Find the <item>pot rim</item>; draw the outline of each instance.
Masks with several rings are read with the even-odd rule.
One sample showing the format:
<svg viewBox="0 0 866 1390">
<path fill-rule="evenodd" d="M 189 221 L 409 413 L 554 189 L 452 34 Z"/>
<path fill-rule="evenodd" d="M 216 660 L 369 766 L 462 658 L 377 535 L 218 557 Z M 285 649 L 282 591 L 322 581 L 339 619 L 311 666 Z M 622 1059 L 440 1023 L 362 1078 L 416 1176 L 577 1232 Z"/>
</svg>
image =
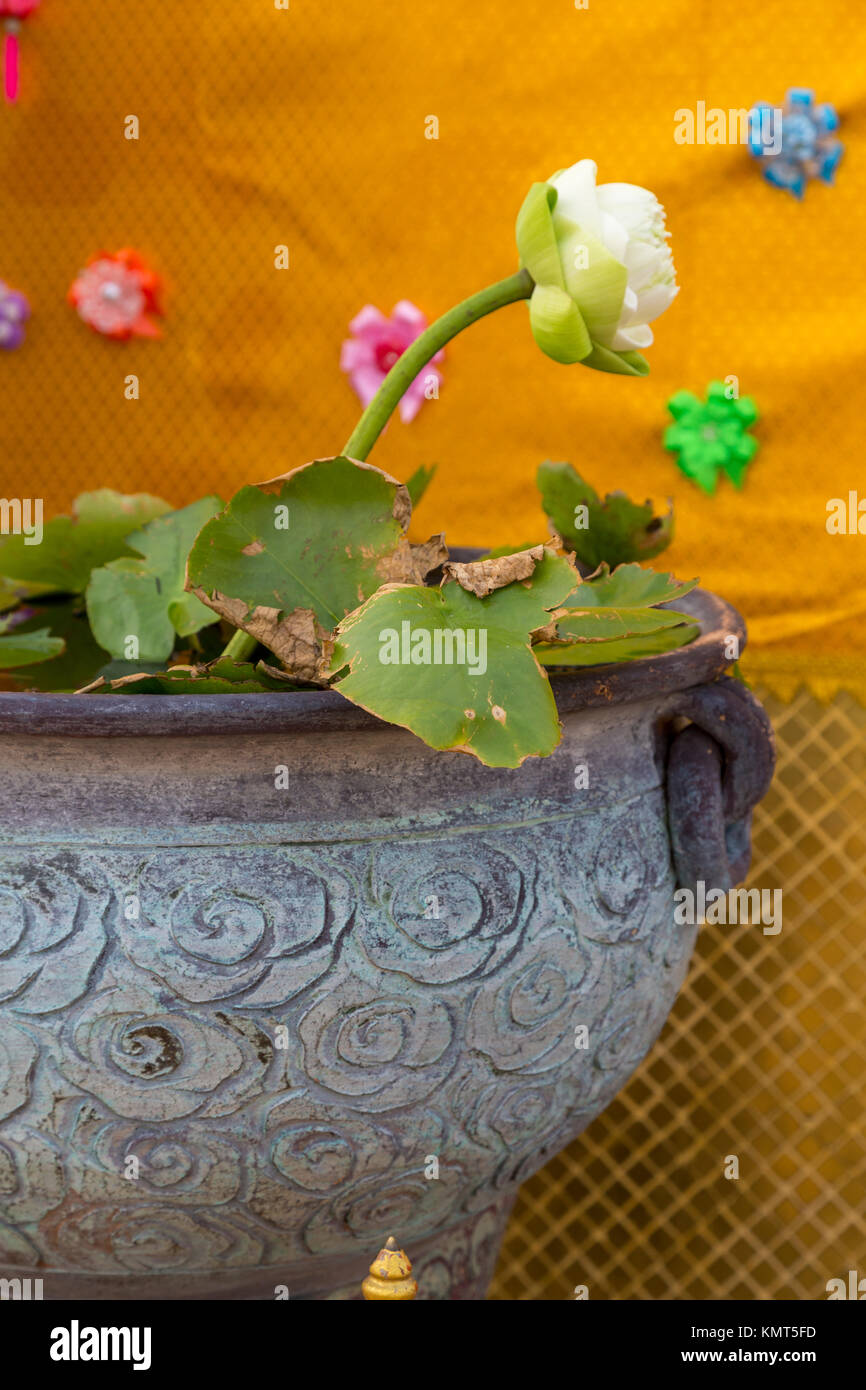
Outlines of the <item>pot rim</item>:
<svg viewBox="0 0 866 1390">
<path fill-rule="evenodd" d="M 76 738 L 223 735 L 246 733 L 325 732 L 403 730 L 354 705 L 337 691 L 175 695 L 92 695 L 0 692 L 0 734 L 59 736 Z M 710 591 L 697 588 L 674 605 L 700 620 L 701 634 L 691 643 L 662 655 L 550 673 L 559 715 L 587 708 L 637 702 L 712 681 L 735 663 L 724 649 L 730 637 L 738 638 L 740 653 L 746 644 L 746 622 L 732 606 Z"/>
</svg>

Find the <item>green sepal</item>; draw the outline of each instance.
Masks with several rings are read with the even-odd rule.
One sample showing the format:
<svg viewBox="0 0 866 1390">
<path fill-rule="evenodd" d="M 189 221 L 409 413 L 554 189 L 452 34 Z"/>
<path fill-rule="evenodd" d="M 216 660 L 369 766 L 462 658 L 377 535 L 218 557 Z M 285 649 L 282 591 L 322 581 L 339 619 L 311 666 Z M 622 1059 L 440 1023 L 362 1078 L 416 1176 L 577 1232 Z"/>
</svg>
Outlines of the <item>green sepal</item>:
<svg viewBox="0 0 866 1390">
<path fill-rule="evenodd" d="M 577 305 L 564 290 L 554 285 L 536 284 L 529 302 L 530 324 L 535 341 L 545 354 L 561 364 L 572 364 L 583 361 L 592 351 L 592 343 L 587 329 Z"/>
<path fill-rule="evenodd" d="M 552 218 L 552 212 L 558 197 L 557 190 L 550 183 L 538 182 L 532 185 L 519 211 L 516 224 L 516 240 L 521 263 L 528 270 L 536 284 L 557 286 L 565 290 L 565 281 Z"/>
<path fill-rule="evenodd" d="M 594 342 L 592 353 L 581 362 L 583 366 L 613 374 L 618 374 L 635 377 L 646 377 L 651 369 L 648 362 L 640 352 L 632 350 L 626 351 L 615 351 Z"/>
</svg>

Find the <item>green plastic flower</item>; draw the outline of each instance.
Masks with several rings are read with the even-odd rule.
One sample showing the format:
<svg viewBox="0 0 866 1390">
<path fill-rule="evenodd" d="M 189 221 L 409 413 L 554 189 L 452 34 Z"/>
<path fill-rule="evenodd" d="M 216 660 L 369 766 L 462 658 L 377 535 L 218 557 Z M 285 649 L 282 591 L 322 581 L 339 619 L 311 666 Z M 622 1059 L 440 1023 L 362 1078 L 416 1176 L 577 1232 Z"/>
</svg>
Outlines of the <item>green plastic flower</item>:
<svg viewBox="0 0 866 1390">
<path fill-rule="evenodd" d="M 631 184 L 596 185 L 597 167 L 587 158 L 531 188 L 517 217 L 516 236 L 521 262 L 536 283 L 529 302 L 531 329 L 538 345 L 554 360 L 625 375 L 644 376 L 650 371 L 640 351 L 654 341 L 649 324 L 669 306 L 677 292 L 662 206 L 651 192 Z"/>
<path fill-rule="evenodd" d="M 747 468 L 758 448 L 758 442 L 747 430 L 759 417 L 754 401 L 748 397 L 737 399 L 730 398 L 723 383 L 715 380 L 708 385 L 706 402 L 687 390 L 679 391 L 668 400 L 667 407 L 676 422 L 665 429 L 664 447 L 677 453 L 677 467 L 708 494 L 714 493 L 719 470 L 723 471 L 738 489 L 742 486 Z"/>
</svg>

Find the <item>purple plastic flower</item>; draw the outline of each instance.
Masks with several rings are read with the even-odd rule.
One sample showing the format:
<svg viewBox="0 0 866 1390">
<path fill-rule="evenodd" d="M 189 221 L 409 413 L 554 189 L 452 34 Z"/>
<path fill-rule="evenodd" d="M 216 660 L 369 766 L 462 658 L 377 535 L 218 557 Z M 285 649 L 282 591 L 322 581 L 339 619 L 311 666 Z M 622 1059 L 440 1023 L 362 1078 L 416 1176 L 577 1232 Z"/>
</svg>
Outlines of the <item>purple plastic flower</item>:
<svg viewBox="0 0 866 1390">
<path fill-rule="evenodd" d="M 8 287 L 4 282 L 0 281 L 0 349 L 11 350 L 20 346 L 24 337 L 24 325 L 30 314 L 29 304 L 24 295 Z"/>
<path fill-rule="evenodd" d="M 395 305 L 390 318 L 371 305 L 365 306 L 348 326 L 353 336 L 343 342 L 339 367 L 349 375 L 352 385 L 364 407 L 369 404 L 388 373 L 402 354 L 428 326 L 428 319 L 411 301 L 401 300 Z M 416 416 L 425 398 L 428 386 L 435 382 L 437 396 L 441 375 L 432 364 L 443 359 L 444 353 L 440 350 L 422 370 L 403 395 L 399 408 L 402 421 L 409 422 Z"/>
</svg>

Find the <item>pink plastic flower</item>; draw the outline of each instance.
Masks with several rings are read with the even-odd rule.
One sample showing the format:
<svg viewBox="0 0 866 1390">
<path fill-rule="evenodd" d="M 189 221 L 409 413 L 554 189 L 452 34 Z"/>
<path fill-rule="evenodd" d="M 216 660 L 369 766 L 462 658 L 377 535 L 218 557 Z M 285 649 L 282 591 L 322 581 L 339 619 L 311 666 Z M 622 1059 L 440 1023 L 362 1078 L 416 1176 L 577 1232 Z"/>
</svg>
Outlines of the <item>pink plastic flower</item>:
<svg viewBox="0 0 866 1390">
<path fill-rule="evenodd" d="M 352 386 L 365 408 L 371 401 L 385 377 L 401 355 L 428 326 L 428 319 L 411 301 L 402 300 L 395 305 L 389 319 L 372 305 L 366 305 L 348 326 L 353 336 L 343 342 L 339 367 L 349 375 Z M 443 360 L 444 354 L 441 349 L 422 370 L 402 397 L 399 408 L 401 419 L 407 423 L 416 416 L 424 400 L 428 386 L 435 380 L 436 389 L 443 378 L 432 364 Z"/>
<path fill-rule="evenodd" d="M 160 337 L 159 329 L 146 315 L 161 312 L 158 296 L 159 280 L 135 251 L 124 249 L 113 255 L 100 253 L 92 259 L 72 284 L 68 297 L 83 321 L 100 334 L 120 340 L 135 336 Z"/>
<path fill-rule="evenodd" d="M 0 0 L 0 19 L 4 33 L 2 58 L 3 88 L 6 100 L 11 104 L 17 101 L 19 86 L 19 41 L 18 37 L 22 21 L 38 7 L 40 0 Z"/>
</svg>

